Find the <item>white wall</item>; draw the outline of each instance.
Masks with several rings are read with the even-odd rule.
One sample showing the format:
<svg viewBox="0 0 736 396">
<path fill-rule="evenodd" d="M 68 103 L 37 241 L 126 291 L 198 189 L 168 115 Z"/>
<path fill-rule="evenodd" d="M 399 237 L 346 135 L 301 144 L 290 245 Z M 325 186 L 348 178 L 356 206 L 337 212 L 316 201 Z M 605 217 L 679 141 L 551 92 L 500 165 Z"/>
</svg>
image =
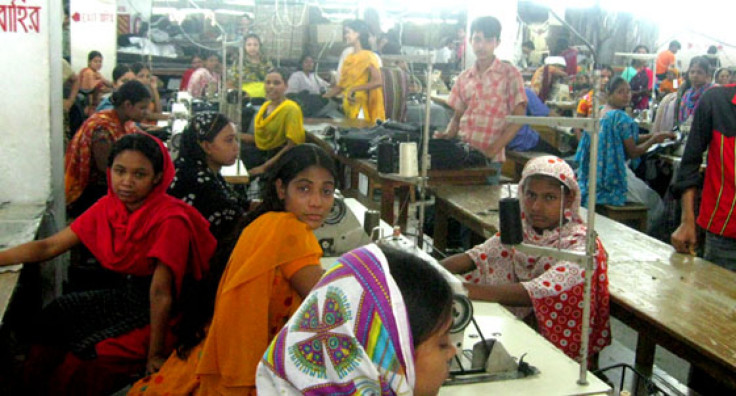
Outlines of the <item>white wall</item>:
<svg viewBox="0 0 736 396">
<path fill-rule="evenodd" d="M 10 32 L 0 31 L 0 47 L 7 56 L 4 62 L 0 62 L 0 75 L 13 77 L 0 79 L 0 126 L 2 130 L 0 150 L 0 201 L 29 202 L 46 202 L 52 196 L 52 184 L 63 185 L 63 180 L 57 180 L 59 173 L 57 168 L 52 173 L 52 166 L 62 168 L 61 175 L 63 179 L 63 168 L 61 102 L 61 23 L 62 19 L 61 2 L 52 0 L 28 0 L 24 3 L 15 3 L 29 7 L 39 7 L 39 32 L 33 30 L 26 32 L 18 25 L 20 31 Z"/>
<path fill-rule="evenodd" d="M 518 9 L 518 0 L 506 0 L 504 1 L 471 1 L 468 10 L 468 16 L 467 21 L 468 25 L 466 55 L 466 63 L 465 68 L 468 68 L 474 64 L 475 59 L 470 42 L 471 34 L 469 30 L 473 20 L 479 17 L 486 16 L 492 16 L 497 18 L 501 24 L 501 38 L 500 43 L 495 52 L 496 57 L 502 60 L 507 60 L 513 62 L 517 59 L 521 44 L 517 42 L 517 37 L 519 26 L 517 21 Z"/>
<path fill-rule="evenodd" d="M 105 78 L 111 80 L 112 70 L 116 63 L 117 39 L 117 29 L 116 14 L 117 4 L 116 0 L 70 0 L 70 23 L 72 68 L 76 73 L 87 66 L 87 56 L 90 51 L 97 50 L 103 54 L 103 67 L 101 72 Z"/>
</svg>

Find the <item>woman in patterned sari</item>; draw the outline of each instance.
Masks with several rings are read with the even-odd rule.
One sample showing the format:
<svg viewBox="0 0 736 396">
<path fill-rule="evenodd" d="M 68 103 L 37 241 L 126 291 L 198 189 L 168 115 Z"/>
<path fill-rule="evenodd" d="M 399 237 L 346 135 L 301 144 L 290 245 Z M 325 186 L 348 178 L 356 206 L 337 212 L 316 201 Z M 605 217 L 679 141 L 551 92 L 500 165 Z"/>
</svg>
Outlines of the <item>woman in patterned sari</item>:
<svg viewBox="0 0 736 396">
<path fill-rule="evenodd" d="M 138 130 L 134 123 L 139 122 L 145 118 L 151 98 L 150 92 L 144 85 L 137 81 L 129 81 L 121 86 L 112 96 L 113 109 L 101 111 L 88 118 L 76 132 L 68 147 L 65 158 L 65 189 L 67 209 L 70 217 L 77 217 L 93 204 L 107 193 L 107 183 L 106 172 L 109 154 L 113 143 L 123 136 Z"/>
<path fill-rule="evenodd" d="M 378 119 L 385 119 L 385 114 L 383 92 L 383 83 L 378 60 L 370 49 L 369 38 L 369 29 L 367 24 L 359 19 L 345 23 L 345 38 L 348 44 L 354 47 L 353 53 L 347 56 L 342 66 L 341 74 L 338 85 L 330 89 L 323 97 L 331 98 L 343 93 L 343 111 L 348 119 L 357 119 L 362 109 L 365 119 L 374 122 Z"/>
<path fill-rule="evenodd" d="M 570 357 L 577 360 L 581 359 L 582 306 L 584 283 L 584 271 L 578 264 L 540 255 L 529 255 L 502 244 L 498 233 L 485 242 L 464 253 L 446 259 L 441 263 L 453 273 L 464 274 L 471 299 L 499 302 L 508 307 L 518 317 L 530 323 L 546 338 Z M 579 214 L 581 195 L 573 170 L 562 159 L 552 156 L 542 156 L 529 161 L 524 168 L 519 185 L 519 197 L 522 203 L 522 218 L 524 242 L 529 244 L 584 252 L 586 244 L 586 226 Z M 591 287 L 591 304 L 589 346 L 588 355 L 594 355 L 610 344 L 609 301 L 607 270 L 607 256 L 601 241 L 596 240 L 595 267 Z M 565 222 L 559 227 L 561 207 Z"/>
<path fill-rule="evenodd" d="M 456 351 L 449 337 L 452 307 L 452 292 L 448 283 L 438 271 L 418 256 L 383 246 L 371 245 L 346 253 L 329 269 L 302 304 L 299 310 L 281 330 L 265 352 L 257 373 L 257 389 L 263 395 L 414 395 L 419 396 L 436 395 L 448 374 L 450 362 Z"/>
<path fill-rule="evenodd" d="M 283 155 L 269 174 L 263 192 L 263 202 L 246 216 L 242 230 L 212 298 L 203 301 L 202 309 L 185 314 L 181 321 L 188 325 L 179 331 L 181 342 L 159 372 L 140 381 L 129 391 L 129 395 L 149 395 L 182 394 L 254 395 L 256 370 L 259 361 L 271 340 L 296 310 L 302 298 L 307 295 L 321 275 L 320 259 L 322 251 L 312 231 L 320 226 L 332 207 L 334 196 L 336 169 L 333 161 L 325 151 L 310 143 L 292 148 Z"/>
</svg>

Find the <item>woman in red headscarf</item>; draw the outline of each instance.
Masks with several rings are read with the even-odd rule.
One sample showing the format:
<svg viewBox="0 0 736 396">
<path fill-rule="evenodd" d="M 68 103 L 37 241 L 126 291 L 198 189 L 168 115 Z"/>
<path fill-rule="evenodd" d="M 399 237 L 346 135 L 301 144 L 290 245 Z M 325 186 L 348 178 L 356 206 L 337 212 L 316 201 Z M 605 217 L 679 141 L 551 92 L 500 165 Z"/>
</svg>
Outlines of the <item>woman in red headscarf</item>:
<svg viewBox="0 0 736 396">
<path fill-rule="evenodd" d="M 117 288 L 69 294 L 56 299 L 42 311 L 40 322 L 34 327 L 39 345 L 33 348 L 26 365 L 27 383 L 34 394 L 109 394 L 146 372 L 155 372 L 171 352 L 174 342 L 171 329 L 177 318 L 176 302 L 182 288 L 202 278 L 217 243 L 208 230 L 209 224 L 196 210 L 183 202 L 165 193 L 176 172 L 167 151 L 160 141 L 148 135 L 135 133 L 123 137 L 114 144 L 108 162 L 108 193 L 73 222 L 71 226 L 48 238 L 31 242 L 0 252 L 0 265 L 46 261 L 81 243 L 95 256 L 104 268 L 125 275 L 125 279 Z"/>
</svg>

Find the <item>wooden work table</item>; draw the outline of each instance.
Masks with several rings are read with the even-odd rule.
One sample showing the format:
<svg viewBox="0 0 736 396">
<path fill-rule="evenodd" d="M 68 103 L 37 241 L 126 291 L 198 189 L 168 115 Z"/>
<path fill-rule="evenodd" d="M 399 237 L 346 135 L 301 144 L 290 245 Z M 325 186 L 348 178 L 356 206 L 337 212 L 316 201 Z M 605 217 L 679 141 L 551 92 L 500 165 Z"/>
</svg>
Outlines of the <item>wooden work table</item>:
<svg viewBox="0 0 736 396">
<path fill-rule="evenodd" d="M 381 198 L 381 218 L 389 224 L 399 224 L 404 231 L 407 225 L 409 189 L 418 184 L 418 178 L 407 178 L 401 177 L 397 174 L 387 174 L 379 173 L 375 163 L 367 159 L 350 158 L 335 152 L 333 147 L 326 136 L 316 131 L 320 126 L 329 125 L 342 128 L 349 127 L 364 127 L 372 125 L 364 120 L 305 119 L 304 125 L 307 126 L 307 141 L 318 145 L 327 151 L 333 153 L 335 159 L 342 165 L 349 168 L 351 173 L 349 188 L 358 189 L 358 174 L 363 174 L 370 180 L 380 184 Z M 479 185 L 485 183 L 487 177 L 494 174 L 495 170 L 485 167 L 449 170 L 428 170 L 428 186 L 455 185 Z M 397 197 L 400 203 L 398 222 L 395 221 L 394 205 Z M 309 131 L 311 125 L 313 132 Z"/>
<path fill-rule="evenodd" d="M 596 215 L 595 228 L 609 255 L 608 267 L 611 313 L 638 332 L 636 367 L 645 374 L 651 374 L 654 359 L 655 345 L 660 345 L 736 388 L 736 292 L 736 274 L 699 258 L 675 253 L 671 246 L 603 216 Z M 435 245 L 438 249 L 445 243 L 447 218 L 453 217 L 484 237 L 492 236 L 498 228 L 498 200 L 505 186 L 442 186 L 432 188 L 436 201 Z M 583 208 L 580 215 L 586 218 L 588 212 Z"/>
</svg>

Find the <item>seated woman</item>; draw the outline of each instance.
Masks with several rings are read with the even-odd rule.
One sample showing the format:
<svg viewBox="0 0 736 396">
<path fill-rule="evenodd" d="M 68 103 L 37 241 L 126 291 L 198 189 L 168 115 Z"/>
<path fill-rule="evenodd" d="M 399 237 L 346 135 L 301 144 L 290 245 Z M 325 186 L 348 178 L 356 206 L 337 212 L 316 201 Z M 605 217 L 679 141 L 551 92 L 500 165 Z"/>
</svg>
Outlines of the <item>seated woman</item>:
<svg viewBox="0 0 736 396">
<path fill-rule="evenodd" d="M 218 71 L 219 62 L 220 62 L 219 56 L 215 52 L 208 54 L 205 60 L 204 65 L 192 73 L 187 89 L 190 95 L 194 98 L 202 98 L 207 96 L 208 92 L 216 92 L 219 87 L 220 79 L 220 74 Z"/>
<path fill-rule="evenodd" d="M 524 151 L 541 152 L 561 156 L 561 151 L 540 137 L 539 133 L 533 129 L 530 125 L 523 125 L 512 140 L 506 147 L 509 150 L 524 152 Z M 525 91 L 528 102 L 527 101 L 526 116 L 545 117 L 550 116 L 550 109 L 539 99 L 531 88 L 526 87 Z"/>
<path fill-rule="evenodd" d="M 165 193 L 174 175 L 174 168 L 164 144 L 149 135 L 135 133 L 124 137 L 114 143 L 110 156 L 108 174 L 110 186 L 107 195 L 62 231 L 46 239 L 31 242 L 0 252 L 0 265 L 46 261 L 81 243 L 92 252 L 103 267 L 127 276 L 126 281 L 115 289 L 69 294 L 58 298 L 45 308 L 36 329 L 41 346 L 34 348 L 26 364 L 26 375 L 34 394 L 108 394 L 127 384 L 131 378 L 145 371 L 155 372 L 171 351 L 174 343 L 170 329 L 177 316 L 176 302 L 186 279 L 199 280 L 208 269 L 208 261 L 215 248 L 216 242 L 207 229 L 209 224 L 196 210 Z"/>
<path fill-rule="evenodd" d="M 631 93 L 632 97 L 631 101 L 631 105 L 634 110 L 643 110 L 649 108 L 649 99 L 651 95 L 650 78 L 646 68 L 645 61 L 639 60 L 633 60 L 633 66 L 637 73 L 631 78 L 630 83 Z"/>
<path fill-rule="evenodd" d="M 237 159 L 239 149 L 234 126 L 224 115 L 212 112 L 203 112 L 192 117 L 187 128 L 183 131 L 180 151 L 176 163 L 176 175 L 169 189 L 169 194 L 180 199 L 196 208 L 210 223 L 210 230 L 218 241 L 222 240 L 232 228 L 245 214 L 249 206 L 248 201 L 233 190 L 220 173 L 221 167 L 233 165 Z"/>
<path fill-rule="evenodd" d="M 194 72 L 203 66 L 203 59 L 198 55 L 193 55 L 191 62 L 191 67 L 183 73 L 179 88 L 179 91 L 186 91 L 191 77 Z"/>
<path fill-rule="evenodd" d="M 714 80 L 717 84 L 722 86 L 730 84 L 731 76 L 731 70 L 730 70 L 726 67 L 722 67 L 715 72 L 714 76 Z"/>
<path fill-rule="evenodd" d="M 151 74 L 151 70 L 143 63 L 138 62 L 131 65 L 132 71 L 136 74 L 136 78 L 148 88 L 150 89 L 152 95 L 152 99 L 149 106 L 145 124 L 155 126 L 157 120 L 167 120 L 171 117 L 162 113 L 162 106 L 158 89 L 158 78 Z"/>
<path fill-rule="evenodd" d="M 573 359 L 580 360 L 584 284 L 583 269 L 576 263 L 554 259 L 543 255 L 533 256 L 501 245 L 500 235 L 496 235 L 465 253 L 452 256 L 441 262 L 452 273 L 464 274 L 470 298 L 501 303 L 506 306 L 518 317 L 530 323 L 548 340 Z M 519 185 L 519 197 L 521 202 L 524 243 L 540 246 L 559 247 L 563 249 L 584 252 L 586 247 L 586 227 L 578 212 L 581 201 L 581 194 L 573 171 L 562 159 L 552 156 L 543 156 L 532 159 L 525 165 Z M 601 242 L 597 240 L 594 272 L 591 285 L 591 308 L 590 315 L 589 356 L 599 353 L 611 341 L 609 319 L 609 297 L 607 271 L 607 255 Z M 559 228 L 560 209 L 564 207 L 564 224 Z"/>
<path fill-rule="evenodd" d="M 665 77 L 659 84 L 658 90 L 661 98 L 670 93 L 677 92 L 682 84 L 682 79 L 680 76 L 680 71 L 676 68 L 672 68 L 667 70 Z"/>
<path fill-rule="evenodd" d="M 311 143 L 295 147 L 284 154 L 269 173 L 262 196 L 263 202 L 245 217 L 244 228 L 238 239 L 218 287 L 217 281 L 210 283 L 217 287 L 216 297 L 201 311 L 189 311 L 192 320 L 185 314 L 181 321 L 189 323 L 188 330 L 178 338 L 183 341 L 157 374 L 145 378 L 134 385 L 128 395 L 199 394 L 255 394 L 256 367 L 268 344 L 296 310 L 301 302 L 321 276 L 320 258 L 323 253 L 312 230 L 320 227 L 333 205 L 336 173 L 334 162 L 326 152 Z"/>
<path fill-rule="evenodd" d="M 714 86 L 710 80 L 711 75 L 709 71 L 710 63 L 707 57 L 699 56 L 691 58 L 686 81 L 682 88 L 683 93 L 679 102 L 678 113 L 678 124 L 687 122 L 691 123 L 694 112 L 704 92 Z"/>
<path fill-rule="evenodd" d="M 251 33 L 245 36 L 244 46 L 245 48 L 245 56 L 243 60 L 243 67 L 240 71 L 237 64 L 232 67 L 228 73 L 228 83 L 229 87 L 233 88 L 237 85 L 238 79 L 242 77 L 242 90 L 246 93 L 247 97 L 254 98 L 265 98 L 267 94 L 264 82 L 267 73 L 274 67 L 271 61 L 261 53 L 262 42 L 260 38 L 257 34 Z"/>
<path fill-rule="evenodd" d="M 129 81 L 136 79 L 136 76 L 129 65 L 119 64 L 113 69 L 112 78 L 113 76 L 113 90 L 117 90 L 125 83 Z M 109 110 L 114 108 L 112 101 L 112 95 L 107 95 L 101 100 L 96 109 L 96 112 L 99 112 L 103 110 Z"/>
<path fill-rule="evenodd" d="M 632 169 L 638 167 L 640 162 L 639 158 L 655 143 L 660 143 L 669 138 L 675 138 L 671 132 L 656 132 L 652 134 L 640 135 L 638 125 L 623 109 L 630 103 L 631 95 L 628 83 L 622 77 L 615 77 L 607 86 L 607 104 L 601 112 L 598 153 L 598 163 L 596 195 L 597 204 L 623 206 L 628 202 L 640 203 L 648 207 L 648 233 L 652 232 L 663 216 L 664 210 L 661 197 L 642 180 L 636 177 Z M 587 205 L 588 177 L 591 137 L 585 130 L 578 146 L 575 159 L 579 165 L 577 172 L 581 190 L 583 206 Z M 631 167 L 627 164 L 631 159 Z"/>
<path fill-rule="evenodd" d="M 242 147 L 245 153 L 242 157 L 251 176 L 258 176 L 269 170 L 284 153 L 294 146 L 304 143 L 306 138 L 301 110 L 298 104 L 286 98 L 285 92 L 288 87 L 286 83 L 285 72 L 279 69 L 272 69 L 266 76 L 265 84 L 268 101 L 261 107 L 254 120 L 255 134 L 240 134 L 241 140 L 246 144 Z"/>
<path fill-rule="evenodd" d="M 307 91 L 311 94 L 320 95 L 329 87 L 329 84 L 321 78 L 314 72 L 315 64 L 313 57 L 311 55 L 305 54 L 300 61 L 301 70 L 295 72 L 289 77 L 288 84 L 288 88 L 285 94 L 294 93 L 299 93 L 303 91 Z"/>
<path fill-rule="evenodd" d="M 265 395 L 339 394 L 344 395 L 436 395 L 449 373 L 449 364 L 456 352 L 449 335 L 452 318 L 452 292 L 448 283 L 436 269 L 417 256 L 388 247 L 370 245 L 346 253 L 329 269 L 302 304 L 299 310 L 281 330 L 266 351 L 258 367 L 257 382 L 258 393 Z M 341 345 L 340 349 L 333 347 L 333 340 Z"/>
<path fill-rule="evenodd" d="M 374 123 L 377 119 L 385 119 L 385 114 L 383 92 L 383 82 L 377 58 L 370 48 L 369 38 L 370 34 L 368 25 L 364 21 L 358 20 L 346 22 L 344 31 L 345 39 L 354 49 L 353 53 L 347 55 L 343 63 L 338 84 L 325 93 L 324 98 L 331 98 L 343 93 L 343 110 L 347 119 L 357 119 L 362 108 L 364 118 Z"/>
<path fill-rule="evenodd" d="M 79 91 L 87 96 L 85 111 L 85 116 L 91 116 L 95 111 L 101 99 L 102 94 L 111 91 L 113 84 L 104 78 L 100 72 L 103 60 L 102 55 L 99 51 L 91 51 L 88 55 L 88 66 L 79 72 L 80 87 Z"/>
<path fill-rule="evenodd" d="M 565 62 L 564 58 L 557 56 L 550 56 L 545 59 L 545 65 L 542 67 L 536 70 L 531 79 L 531 86 L 537 96 L 544 102 L 551 100 L 550 94 L 553 90 L 553 86 L 560 80 L 568 77 L 565 67 Z"/>
<path fill-rule="evenodd" d="M 121 86 L 118 91 L 114 92 L 111 98 L 114 108 L 96 113 L 89 117 L 76 132 L 68 147 L 65 158 L 65 189 L 67 210 L 70 217 L 77 217 L 98 200 L 107 194 L 108 188 L 106 174 L 108 159 L 112 144 L 124 135 L 137 131 L 134 122 L 139 122 L 145 118 L 151 96 L 149 90 L 138 81 L 129 81 Z"/>
</svg>

